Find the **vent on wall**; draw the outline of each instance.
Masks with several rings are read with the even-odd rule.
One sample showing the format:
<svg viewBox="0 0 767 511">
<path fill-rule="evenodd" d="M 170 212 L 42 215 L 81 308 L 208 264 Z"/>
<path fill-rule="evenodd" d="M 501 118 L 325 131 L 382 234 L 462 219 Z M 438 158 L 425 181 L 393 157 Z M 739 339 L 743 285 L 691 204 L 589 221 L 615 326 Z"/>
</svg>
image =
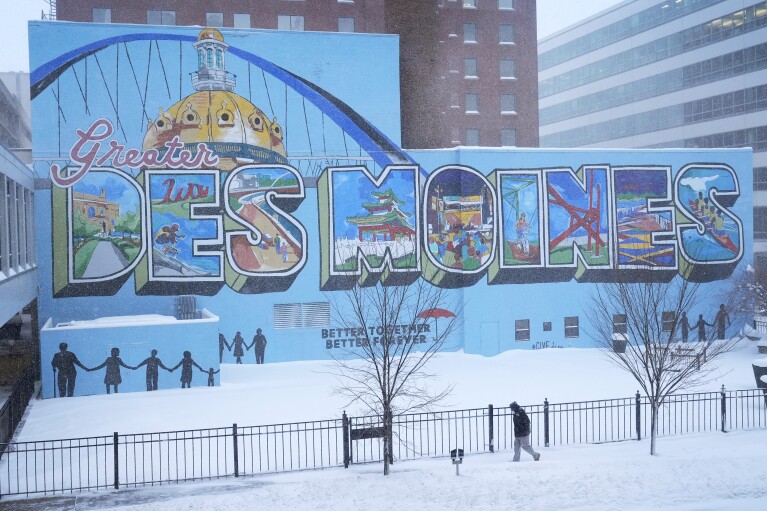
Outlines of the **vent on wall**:
<svg viewBox="0 0 767 511">
<path fill-rule="evenodd" d="M 308 303 L 274 304 L 273 308 L 274 316 L 274 321 L 273 325 L 275 329 L 310 328 L 317 328 L 328 327 L 330 324 L 330 306 L 329 302 L 311 302 Z"/>
</svg>

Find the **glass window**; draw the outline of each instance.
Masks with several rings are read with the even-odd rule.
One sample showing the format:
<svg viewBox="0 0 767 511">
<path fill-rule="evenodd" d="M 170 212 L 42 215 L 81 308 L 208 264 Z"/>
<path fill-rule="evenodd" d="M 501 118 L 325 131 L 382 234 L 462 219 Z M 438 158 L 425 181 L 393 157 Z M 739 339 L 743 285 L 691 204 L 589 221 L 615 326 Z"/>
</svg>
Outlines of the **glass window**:
<svg viewBox="0 0 767 511">
<path fill-rule="evenodd" d="M 501 113 L 516 113 L 516 94 L 501 94 Z"/>
<path fill-rule="evenodd" d="M 552 331 L 552 322 L 543 322 L 543 331 Z"/>
<path fill-rule="evenodd" d="M 530 341 L 530 322 L 527 318 L 523 320 L 515 320 L 515 341 Z"/>
<path fill-rule="evenodd" d="M 176 11 L 164 10 L 147 10 L 147 24 L 156 25 L 176 25 Z"/>
<path fill-rule="evenodd" d="M 503 79 L 508 79 L 515 78 L 515 60 L 507 59 L 501 59 L 500 62 L 500 77 Z"/>
<path fill-rule="evenodd" d="M 505 9 L 509 10 L 514 9 L 514 0 L 498 0 L 498 8 L 501 9 Z"/>
<path fill-rule="evenodd" d="M 572 317 L 564 317 L 565 329 L 565 338 L 575 338 L 579 337 L 579 318 L 576 316 Z"/>
<path fill-rule="evenodd" d="M 465 70 L 464 77 L 478 77 L 478 68 L 476 59 L 464 59 L 464 66 Z"/>
<path fill-rule="evenodd" d="M 479 113 L 479 94 L 475 93 L 465 93 L 465 104 L 466 106 L 465 111 L 468 113 Z"/>
<path fill-rule="evenodd" d="M 304 16 L 282 15 L 278 15 L 278 30 L 295 31 L 304 31 Z"/>
<path fill-rule="evenodd" d="M 460 144 L 460 135 L 459 128 L 454 126 L 452 127 L 451 128 L 451 139 L 452 137 L 451 143 L 458 144 Z"/>
<path fill-rule="evenodd" d="M 754 239 L 767 240 L 767 207 L 763 206 L 754 207 L 753 215 L 754 231 Z"/>
<path fill-rule="evenodd" d="M 460 107 L 459 102 L 459 96 L 457 92 L 451 90 L 450 95 L 450 104 L 451 108 L 458 108 Z"/>
<path fill-rule="evenodd" d="M 465 144 L 468 146 L 480 146 L 480 130 L 475 128 L 470 128 L 466 130 L 466 139 Z"/>
<path fill-rule="evenodd" d="M 218 27 L 223 27 L 224 25 L 223 17 L 223 13 L 219 12 L 207 12 L 206 15 L 206 22 L 207 26 Z"/>
<path fill-rule="evenodd" d="M 112 23 L 111 12 L 111 8 L 93 8 L 92 12 L 92 16 L 93 22 L 102 23 Z"/>
<path fill-rule="evenodd" d="M 249 13 L 235 13 L 233 16 L 233 26 L 236 28 L 251 28 L 251 18 Z"/>
<path fill-rule="evenodd" d="M 463 7 L 466 8 L 476 8 L 476 0 L 463 0 Z"/>
<path fill-rule="evenodd" d="M 613 333 L 627 334 L 627 314 L 613 314 Z"/>
<path fill-rule="evenodd" d="M 355 32 L 355 21 L 353 17 L 339 17 L 338 20 L 338 32 Z"/>
<path fill-rule="evenodd" d="M 517 144 L 517 130 L 512 128 L 502 128 L 501 131 L 501 147 L 515 147 Z"/>
<path fill-rule="evenodd" d="M 755 191 L 760 190 L 767 190 L 767 167 L 758 167 L 754 169 L 754 186 L 753 188 Z"/>
<path fill-rule="evenodd" d="M 514 43 L 514 34 L 513 25 L 509 24 L 499 24 L 499 39 L 501 44 L 509 44 Z"/>
<path fill-rule="evenodd" d="M 464 26 L 464 43 L 473 43 L 477 42 L 476 33 L 476 24 L 472 23 L 464 23 L 463 28 Z"/>
</svg>

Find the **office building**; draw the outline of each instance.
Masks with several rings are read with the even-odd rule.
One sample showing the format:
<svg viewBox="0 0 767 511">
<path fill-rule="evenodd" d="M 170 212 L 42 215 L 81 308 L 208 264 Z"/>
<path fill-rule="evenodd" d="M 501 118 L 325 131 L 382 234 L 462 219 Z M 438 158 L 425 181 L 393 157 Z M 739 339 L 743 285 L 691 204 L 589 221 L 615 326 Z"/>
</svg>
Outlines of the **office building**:
<svg viewBox="0 0 767 511">
<path fill-rule="evenodd" d="M 767 87 L 767 2 L 750 0 L 629 0 L 539 41 L 539 84 L 540 142 L 543 147 L 665 148 L 670 147 L 710 148 L 753 147 L 754 186 L 754 258 L 757 274 L 767 281 Z"/>
</svg>

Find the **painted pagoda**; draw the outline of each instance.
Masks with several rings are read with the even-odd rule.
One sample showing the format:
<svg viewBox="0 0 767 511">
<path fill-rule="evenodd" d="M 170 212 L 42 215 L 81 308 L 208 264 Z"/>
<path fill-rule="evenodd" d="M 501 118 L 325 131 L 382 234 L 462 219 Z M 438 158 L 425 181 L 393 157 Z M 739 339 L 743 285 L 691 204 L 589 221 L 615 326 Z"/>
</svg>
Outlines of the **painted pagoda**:
<svg viewBox="0 0 767 511">
<path fill-rule="evenodd" d="M 362 207 L 370 213 L 364 216 L 348 217 L 347 221 L 356 225 L 358 229 L 358 237 L 360 241 L 369 240 L 393 241 L 402 238 L 413 239 L 416 233 L 409 220 L 412 215 L 401 211 L 399 207 L 406 203 L 397 198 L 396 193 L 389 189 L 383 192 L 370 192 L 375 201 L 362 203 Z"/>
</svg>

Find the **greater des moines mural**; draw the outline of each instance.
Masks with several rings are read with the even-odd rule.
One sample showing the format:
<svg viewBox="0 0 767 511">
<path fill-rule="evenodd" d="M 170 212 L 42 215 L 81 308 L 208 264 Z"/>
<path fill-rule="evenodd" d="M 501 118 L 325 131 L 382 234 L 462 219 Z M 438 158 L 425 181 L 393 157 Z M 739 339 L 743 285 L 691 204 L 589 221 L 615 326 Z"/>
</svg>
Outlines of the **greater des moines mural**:
<svg viewBox="0 0 767 511">
<path fill-rule="evenodd" d="M 450 347 L 490 355 L 512 348 L 591 345 L 584 332 L 573 337 L 573 322 L 586 328 L 581 305 L 593 282 L 645 278 L 649 269 L 711 286 L 712 298 L 724 279 L 751 259 L 751 152 L 744 150 L 583 151 L 467 148 L 406 152 L 399 148 L 400 113 L 397 38 L 389 36 L 35 22 L 30 26 L 35 168 L 41 184 L 36 192 L 37 244 L 42 273 L 40 307 L 52 336 L 42 359 L 60 353 L 63 340 L 87 369 L 119 350 L 138 353 L 124 365 L 138 364 L 152 348 L 183 361 L 190 350 L 214 384 L 220 362 L 253 363 L 323 358 L 349 344 L 349 334 L 333 324 L 327 311 L 334 296 L 355 285 L 408 285 L 419 278 L 446 289 L 463 304 L 462 327 Z M 71 347 L 77 336 L 65 334 L 68 323 L 107 317 L 158 315 L 173 319 L 179 295 L 192 295 L 214 324 L 204 335 L 156 334 L 157 329 L 143 328 L 140 341 L 121 330 L 119 343 L 99 335 L 99 343 Z M 529 320 L 529 341 L 514 341 L 517 320 Z M 435 319 L 426 317 L 413 331 L 428 336 Z M 143 374 L 133 386 L 143 391 Z"/>
</svg>

